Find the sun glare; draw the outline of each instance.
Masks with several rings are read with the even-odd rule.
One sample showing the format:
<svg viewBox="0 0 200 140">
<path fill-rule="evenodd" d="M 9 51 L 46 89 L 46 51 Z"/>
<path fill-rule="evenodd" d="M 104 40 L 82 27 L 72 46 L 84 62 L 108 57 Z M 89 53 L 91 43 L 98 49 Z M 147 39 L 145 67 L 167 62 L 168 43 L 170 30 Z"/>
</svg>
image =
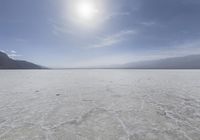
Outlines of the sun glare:
<svg viewBox="0 0 200 140">
<path fill-rule="evenodd" d="M 63 13 L 67 20 L 68 20 L 74 24 L 71 25 L 76 26 L 82 28 L 89 29 L 87 28 L 94 29 L 100 29 L 99 27 L 101 26 L 104 20 L 104 16 L 103 16 L 105 12 L 104 5 L 105 4 L 101 1 L 103 0 L 71 0 L 71 3 L 67 3 L 64 5 L 68 6 L 63 9 L 65 9 Z"/>
<path fill-rule="evenodd" d="M 78 3 L 76 7 L 76 9 L 78 17 L 84 20 L 90 20 L 94 18 L 98 12 L 98 11 L 95 4 L 91 2 L 84 1 L 79 3 Z"/>
</svg>

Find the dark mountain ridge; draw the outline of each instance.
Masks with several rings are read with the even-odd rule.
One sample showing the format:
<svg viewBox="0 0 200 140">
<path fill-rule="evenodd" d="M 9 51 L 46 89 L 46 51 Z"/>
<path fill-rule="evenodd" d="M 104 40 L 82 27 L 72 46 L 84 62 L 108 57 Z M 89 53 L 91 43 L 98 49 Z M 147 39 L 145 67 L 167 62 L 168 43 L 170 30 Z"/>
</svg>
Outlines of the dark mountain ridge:
<svg viewBox="0 0 200 140">
<path fill-rule="evenodd" d="M 0 69 L 41 69 L 44 67 L 31 63 L 26 61 L 16 60 L 9 58 L 9 57 L 6 53 L 0 52 Z"/>
</svg>

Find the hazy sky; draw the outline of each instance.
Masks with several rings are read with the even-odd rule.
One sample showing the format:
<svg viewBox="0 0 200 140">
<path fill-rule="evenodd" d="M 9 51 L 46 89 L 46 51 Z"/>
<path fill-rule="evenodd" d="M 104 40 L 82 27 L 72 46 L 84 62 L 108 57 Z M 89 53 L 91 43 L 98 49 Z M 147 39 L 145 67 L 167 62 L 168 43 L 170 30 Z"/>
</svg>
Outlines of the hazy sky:
<svg viewBox="0 0 200 140">
<path fill-rule="evenodd" d="M 90 65 L 105 65 L 122 63 L 166 57 L 185 55 L 200 53 L 200 0 L 0 0 L 0 50 L 7 52 L 11 57 L 27 60 L 47 66 L 58 67 L 68 67 Z"/>
</svg>

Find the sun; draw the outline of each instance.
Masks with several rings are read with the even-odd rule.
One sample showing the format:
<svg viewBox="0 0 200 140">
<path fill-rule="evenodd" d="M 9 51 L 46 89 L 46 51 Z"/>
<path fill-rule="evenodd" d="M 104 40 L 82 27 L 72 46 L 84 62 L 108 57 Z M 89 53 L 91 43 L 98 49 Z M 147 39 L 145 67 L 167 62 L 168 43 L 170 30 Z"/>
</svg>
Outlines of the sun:
<svg viewBox="0 0 200 140">
<path fill-rule="evenodd" d="M 76 8 L 77 16 L 83 20 L 90 20 L 94 18 L 95 18 L 96 14 L 98 13 L 98 9 L 97 9 L 95 4 L 89 1 L 84 1 L 77 3 Z"/>
<path fill-rule="evenodd" d="M 100 29 L 100 27 L 104 22 L 105 16 L 104 16 L 107 11 L 105 10 L 104 3 L 102 0 L 66 0 L 67 2 L 62 6 L 64 6 L 63 11 L 63 16 L 66 21 L 70 21 L 72 26 L 75 26 L 79 28 L 95 30 L 98 29 Z"/>
</svg>

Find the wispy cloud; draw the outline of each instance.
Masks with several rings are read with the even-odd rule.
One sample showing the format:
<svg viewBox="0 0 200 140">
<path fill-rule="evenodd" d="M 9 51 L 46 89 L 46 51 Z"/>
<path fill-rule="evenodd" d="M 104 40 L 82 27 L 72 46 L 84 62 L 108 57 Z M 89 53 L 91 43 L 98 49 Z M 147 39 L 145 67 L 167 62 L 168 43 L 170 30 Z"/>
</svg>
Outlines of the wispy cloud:
<svg viewBox="0 0 200 140">
<path fill-rule="evenodd" d="M 12 58 L 15 59 L 18 57 L 22 56 L 15 51 L 16 50 L 12 50 L 8 52 L 7 51 L 7 55 Z"/>
<path fill-rule="evenodd" d="M 14 50 L 11 50 L 12 55 L 13 54 L 14 54 L 18 53 Z"/>
<path fill-rule="evenodd" d="M 15 41 L 19 43 L 25 43 L 29 41 L 26 39 L 20 38 L 16 38 Z"/>
<path fill-rule="evenodd" d="M 199 49 L 200 44 L 200 40 L 194 40 L 192 41 L 186 42 L 178 44 L 175 44 L 171 46 L 167 46 L 169 47 L 167 48 L 156 50 L 149 51 L 151 50 L 149 50 L 145 52 L 141 52 L 136 54 L 135 56 L 137 57 L 136 60 L 142 60 L 140 61 L 147 60 L 152 60 L 166 58 L 176 57 L 180 57 L 184 56 L 200 54 L 200 47 Z"/>
<path fill-rule="evenodd" d="M 7 53 L 3 50 L 0 50 L 0 52 Z"/>
<path fill-rule="evenodd" d="M 124 30 L 122 31 L 121 31 L 115 34 L 113 34 L 109 36 L 103 37 L 105 38 L 100 38 L 97 44 L 95 44 L 89 47 L 94 48 L 96 48 L 109 47 L 114 45 L 127 39 L 128 36 L 133 35 L 137 32 L 134 30 Z"/>
<path fill-rule="evenodd" d="M 100 58 L 84 60 L 78 64 L 76 65 L 79 66 L 83 67 L 92 66 L 106 66 L 113 65 L 124 64 L 134 62 L 138 62 L 145 61 L 162 59 L 167 58 L 178 57 L 191 55 L 200 54 L 200 47 L 199 49 L 200 44 L 200 40 L 192 41 L 174 45 L 168 47 L 168 49 L 152 50 L 150 50 L 138 52 L 137 51 L 133 52 L 122 53 L 113 55 L 104 56 L 98 57 Z"/>
<path fill-rule="evenodd" d="M 152 21 L 148 22 L 141 22 L 140 24 L 144 26 L 149 26 L 147 27 L 151 26 L 156 25 L 156 22 Z"/>
<path fill-rule="evenodd" d="M 110 19 L 115 17 L 124 16 L 128 16 L 132 13 L 128 12 L 114 12 L 107 16 L 107 19 Z"/>
<path fill-rule="evenodd" d="M 5 53 L 11 58 L 16 59 L 17 57 L 21 57 L 21 55 L 16 52 L 18 51 L 12 50 L 8 51 L 10 50 L 0 50 L 1 52 Z"/>
<path fill-rule="evenodd" d="M 65 35 L 67 34 L 72 35 L 76 33 L 71 29 L 67 23 L 64 22 L 66 21 L 59 20 L 57 21 L 53 19 L 49 19 L 49 24 L 51 25 L 52 29 L 52 33 L 56 36 L 63 35 L 64 34 Z"/>
<path fill-rule="evenodd" d="M 123 12 L 112 12 L 108 14 L 107 12 L 106 15 L 105 14 L 103 18 L 102 16 L 102 21 L 105 22 L 111 20 L 115 18 L 123 17 L 124 16 L 128 16 L 132 14 L 129 12 L 125 12 L 121 11 Z"/>
<path fill-rule="evenodd" d="M 20 57 L 22 56 L 18 54 L 14 54 L 10 53 L 12 54 L 8 54 L 9 57 L 15 59 L 18 57 Z"/>
<path fill-rule="evenodd" d="M 85 28 L 85 27 L 91 30 L 95 29 L 99 25 L 104 23 L 114 18 L 122 17 L 123 16 L 127 16 L 131 15 L 131 13 L 127 11 L 122 11 L 120 12 L 115 12 L 105 13 L 107 14 L 102 13 L 98 16 L 100 16 L 98 19 L 94 20 L 92 24 L 83 22 L 76 18 L 76 17 L 65 20 L 61 19 L 57 20 L 53 19 L 49 19 L 49 24 L 51 25 L 52 29 L 52 33 L 57 36 L 60 35 L 67 34 L 72 35 L 76 35 L 80 33 L 76 31 L 76 23 L 78 25 L 80 23 L 79 27 L 77 25 L 77 29 L 78 28 L 82 29 L 81 28 L 81 26 Z"/>
<path fill-rule="evenodd" d="M 163 52 L 157 51 L 159 52 L 154 52 L 163 56 L 175 57 L 178 56 L 183 56 L 195 54 L 200 54 L 200 40 L 191 40 L 193 41 L 188 41 L 180 44 L 176 44 L 168 47 L 169 48 L 161 51 Z"/>
<path fill-rule="evenodd" d="M 61 25 L 54 23 L 53 25 L 52 23 L 53 31 L 52 29 L 53 34 L 57 36 L 61 34 L 70 34 L 70 35 L 74 34 L 74 32 L 66 27 L 67 26 Z"/>
</svg>

